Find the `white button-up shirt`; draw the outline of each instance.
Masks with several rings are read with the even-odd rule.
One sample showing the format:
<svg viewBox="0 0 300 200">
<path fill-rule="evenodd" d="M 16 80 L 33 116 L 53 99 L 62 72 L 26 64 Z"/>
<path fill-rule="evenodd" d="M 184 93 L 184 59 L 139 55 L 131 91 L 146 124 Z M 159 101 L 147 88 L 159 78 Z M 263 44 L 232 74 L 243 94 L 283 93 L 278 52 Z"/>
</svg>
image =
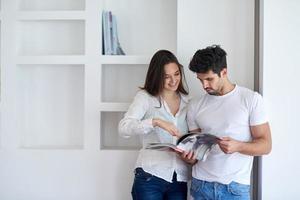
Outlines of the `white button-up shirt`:
<svg viewBox="0 0 300 200">
<path fill-rule="evenodd" d="M 122 137 L 130 137 L 134 135 L 140 135 L 143 142 L 143 148 L 141 149 L 137 160 L 136 167 L 141 167 L 144 171 L 161 178 L 169 182 L 172 182 L 173 173 L 176 172 L 178 181 L 188 181 L 188 165 L 183 161 L 180 158 L 176 153 L 169 151 L 161 151 L 144 149 L 150 143 L 160 142 L 161 143 L 176 143 L 176 138 L 166 131 L 158 127 L 153 127 L 152 122 L 152 118 L 158 118 L 172 123 L 177 127 L 181 134 L 186 134 L 188 130 L 186 119 L 188 97 L 181 94 L 180 108 L 179 109 L 175 116 L 171 113 L 167 104 L 161 97 L 160 101 L 157 97 L 154 97 L 143 90 L 141 90 L 136 95 L 133 102 L 130 106 L 124 117 L 119 124 L 119 132 Z"/>
</svg>

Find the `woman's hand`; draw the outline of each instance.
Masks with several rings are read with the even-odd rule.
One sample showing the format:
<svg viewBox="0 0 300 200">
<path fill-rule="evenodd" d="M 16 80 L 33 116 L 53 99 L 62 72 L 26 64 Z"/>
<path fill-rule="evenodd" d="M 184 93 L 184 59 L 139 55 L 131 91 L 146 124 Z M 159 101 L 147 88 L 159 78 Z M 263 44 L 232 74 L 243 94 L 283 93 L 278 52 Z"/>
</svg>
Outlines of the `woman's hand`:
<svg viewBox="0 0 300 200">
<path fill-rule="evenodd" d="M 170 133 L 171 135 L 176 137 L 180 137 L 181 135 L 179 131 L 176 126 L 172 123 L 159 119 L 152 119 L 152 123 L 154 127 L 158 126 L 159 127 Z"/>
</svg>

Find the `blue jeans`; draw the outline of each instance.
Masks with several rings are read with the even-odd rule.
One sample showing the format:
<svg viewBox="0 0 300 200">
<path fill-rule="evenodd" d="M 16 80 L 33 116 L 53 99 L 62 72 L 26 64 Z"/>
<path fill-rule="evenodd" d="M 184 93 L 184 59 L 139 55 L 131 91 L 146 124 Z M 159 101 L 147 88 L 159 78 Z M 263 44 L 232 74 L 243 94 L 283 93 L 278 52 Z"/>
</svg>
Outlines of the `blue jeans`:
<svg viewBox="0 0 300 200">
<path fill-rule="evenodd" d="M 146 172 L 141 168 L 136 168 L 135 171 L 135 176 L 133 185 L 132 190 L 132 196 L 133 200 L 186 200 L 187 198 L 187 183 L 185 182 L 178 182 L 176 177 L 176 173 L 174 173 L 172 183 L 168 182 L 163 179 L 157 177 Z"/>
<path fill-rule="evenodd" d="M 250 200 L 250 185 L 248 185 L 240 184 L 236 182 L 232 182 L 228 185 L 215 182 L 211 182 L 203 181 L 193 178 L 192 180 L 191 187 L 191 194 L 194 198 L 194 200 Z"/>
</svg>

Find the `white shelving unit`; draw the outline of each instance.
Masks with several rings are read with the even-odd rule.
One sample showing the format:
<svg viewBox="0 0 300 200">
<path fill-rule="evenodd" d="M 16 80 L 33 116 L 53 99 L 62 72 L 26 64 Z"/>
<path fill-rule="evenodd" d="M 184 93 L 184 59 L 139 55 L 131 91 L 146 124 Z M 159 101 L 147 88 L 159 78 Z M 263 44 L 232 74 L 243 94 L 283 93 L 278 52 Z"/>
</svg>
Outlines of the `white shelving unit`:
<svg viewBox="0 0 300 200">
<path fill-rule="evenodd" d="M 18 124 L 19 139 L 18 146 L 22 148 L 44 149 L 89 148 L 108 149 L 137 149 L 141 146 L 138 138 L 128 140 L 118 137 L 117 124 L 128 108 L 140 86 L 143 86 L 149 62 L 153 54 L 159 49 L 168 49 L 176 53 L 177 35 L 177 1 L 171 0 L 127 0 L 123 1 L 113 0 L 53 0 L 49 1 L 31 0 L 13 0 L 10 6 L 13 12 L 5 15 L 15 24 L 14 33 L 16 51 L 11 56 L 11 64 L 15 64 L 14 74 L 16 78 L 16 89 L 17 105 L 16 112 Z M 102 55 L 102 10 L 110 10 L 117 18 L 118 32 L 120 43 L 126 55 L 122 56 L 114 56 Z"/>
</svg>

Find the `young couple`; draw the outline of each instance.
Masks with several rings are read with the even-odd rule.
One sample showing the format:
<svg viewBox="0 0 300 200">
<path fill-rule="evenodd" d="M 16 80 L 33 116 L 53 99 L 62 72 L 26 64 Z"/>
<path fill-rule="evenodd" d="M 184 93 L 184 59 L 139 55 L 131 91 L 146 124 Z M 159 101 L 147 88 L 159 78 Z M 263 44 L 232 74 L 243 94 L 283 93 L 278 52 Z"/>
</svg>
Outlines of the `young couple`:
<svg viewBox="0 0 300 200">
<path fill-rule="evenodd" d="M 152 142 L 175 143 L 178 137 L 191 131 L 199 131 L 214 134 L 222 139 L 214 146 L 205 162 L 195 160 L 192 152 L 177 153 L 169 151 L 161 151 L 141 149 L 136 163 L 134 183 L 132 189 L 132 196 L 134 200 L 187 200 L 187 182 L 189 178 L 190 167 L 192 164 L 192 179 L 190 192 L 195 200 L 250 200 L 250 177 L 253 160 L 253 156 L 268 154 L 271 150 L 271 134 L 264 108 L 261 95 L 246 88 L 231 83 L 227 75 L 226 52 L 219 46 L 211 46 L 196 51 L 189 65 L 189 69 L 195 72 L 204 89 L 207 93 L 198 99 L 189 100 L 184 77 L 183 67 L 172 53 L 166 50 L 161 50 L 155 53 L 150 62 L 144 86 L 136 95 L 133 102 L 119 125 L 120 136 L 127 137 L 139 135 L 143 138 L 143 147 Z"/>
</svg>

